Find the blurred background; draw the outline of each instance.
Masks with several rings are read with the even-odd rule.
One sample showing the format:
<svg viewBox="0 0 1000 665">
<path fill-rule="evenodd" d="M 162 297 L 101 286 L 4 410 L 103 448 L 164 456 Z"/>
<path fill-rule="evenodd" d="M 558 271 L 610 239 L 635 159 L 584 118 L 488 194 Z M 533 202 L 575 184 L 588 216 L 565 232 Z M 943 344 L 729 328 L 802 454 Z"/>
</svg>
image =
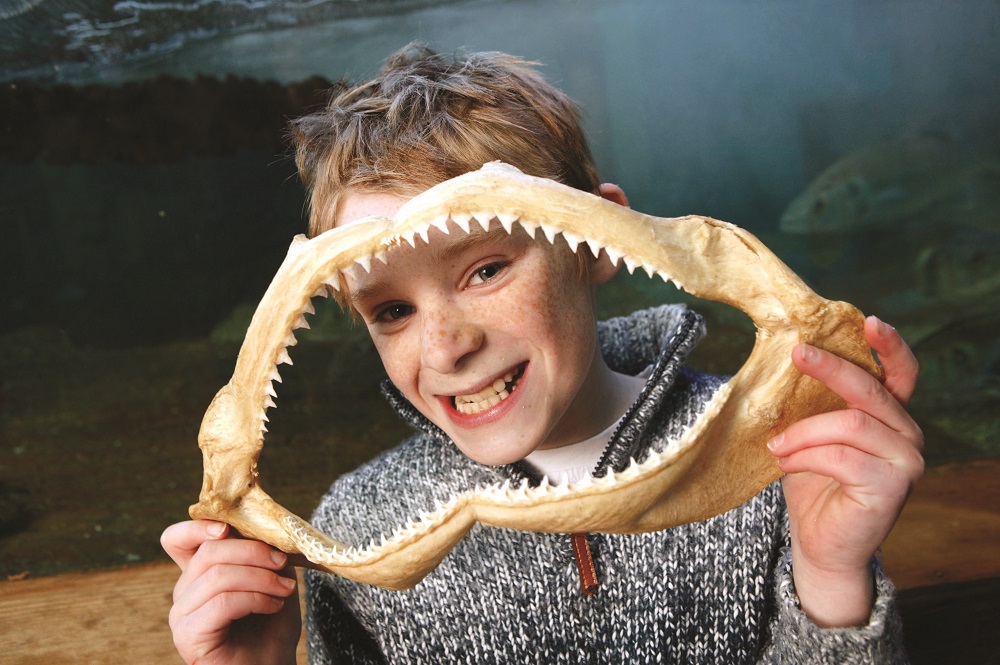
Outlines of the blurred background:
<svg viewBox="0 0 1000 665">
<path fill-rule="evenodd" d="M 165 525 L 184 519 L 200 488 L 202 459 L 195 440 L 201 417 L 214 392 L 229 379 L 249 318 L 294 235 L 305 230 L 304 197 L 284 135 L 287 119 L 320 107 L 331 80 L 369 78 L 390 52 L 415 39 L 440 50 L 501 50 L 538 61 L 545 76 L 580 102 L 602 177 L 623 187 L 635 209 L 662 217 L 696 213 L 729 221 L 753 231 L 821 295 L 852 302 L 898 327 L 916 352 L 924 373 L 910 409 L 924 429 L 932 467 L 1000 457 L 1000 58 L 1000 4 L 993 0 L 763 1 L 558 0 L 0 0 L 0 580 L 165 560 L 157 539 Z M 261 461 L 264 488 L 290 509 L 306 516 L 332 479 L 406 435 L 375 391 L 383 371 L 363 332 L 327 306 L 294 351 Z M 710 334 L 695 363 L 721 373 L 738 370 L 752 343 L 752 326 L 738 311 L 694 301 L 710 322 Z M 621 275 L 600 297 L 606 315 L 684 297 L 642 277 Z"/>
</svg>

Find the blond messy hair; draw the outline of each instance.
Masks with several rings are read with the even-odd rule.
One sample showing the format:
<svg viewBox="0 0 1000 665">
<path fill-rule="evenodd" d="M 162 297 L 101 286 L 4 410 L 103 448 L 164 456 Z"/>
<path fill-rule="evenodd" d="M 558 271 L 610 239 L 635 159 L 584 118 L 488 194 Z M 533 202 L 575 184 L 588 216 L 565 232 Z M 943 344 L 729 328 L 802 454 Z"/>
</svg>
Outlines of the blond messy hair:
<svg viewBox="0 0 1000 665">
<path fill-rule="evenodd" d="M 309 191 L 309 232 L 312 237 L 333 227 L 345 192 L 386 193 L 409 198 L 443 181 L 474 170 L 491 161 L 502 160 L 531 175 L 549 178 L 588 192 L 597 192 L 599 178 L 581 125 L 579 109 L 570 98 L 540 77 L 532 63 L 506 54 L 490 52 L 445 58 L 419 43 L 413 43 L 391 55 L 374 79 L 353 87 L 342 83 L 333 88 L 327 108 L 294 121 L 291 128 L 300 177 Z"/>
</svg>

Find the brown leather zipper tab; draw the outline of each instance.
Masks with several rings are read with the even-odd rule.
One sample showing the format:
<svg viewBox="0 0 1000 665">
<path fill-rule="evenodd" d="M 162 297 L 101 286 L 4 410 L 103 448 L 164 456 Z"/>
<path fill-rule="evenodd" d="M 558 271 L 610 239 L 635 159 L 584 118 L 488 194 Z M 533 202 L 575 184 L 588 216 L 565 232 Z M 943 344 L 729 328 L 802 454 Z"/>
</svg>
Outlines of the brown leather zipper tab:
<svg viewBox="0 0 1000 665">
<path fill-rule="evenodd" d="M 582 594 L 588 597 L 593 595 L 597 592 L 598 582 L 595 566 L 586 533 L 572 533 L 571 538 L 575 560 L 580 574 Z"/>
</svg>

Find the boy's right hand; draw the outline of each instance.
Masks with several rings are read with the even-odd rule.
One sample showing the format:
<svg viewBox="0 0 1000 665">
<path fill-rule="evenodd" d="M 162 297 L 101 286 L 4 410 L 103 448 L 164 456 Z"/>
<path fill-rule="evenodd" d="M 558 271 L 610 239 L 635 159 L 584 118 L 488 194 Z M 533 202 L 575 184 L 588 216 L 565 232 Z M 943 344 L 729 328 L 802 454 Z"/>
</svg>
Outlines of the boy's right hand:
<svg viewBox="0 0 1000 665">
<path fill-rule="evenodd" d="M 161 546 L 183 571 L 174 589 L 169 621 L 175 645 L 185 662 L 204 665 L 218 663 L 296 663 L 295 652 L 301 629 L 301 620 L 294 571 L 287 563 L 287 555 L 259 541 L 227 537 L 229 526 L 215 521 L 197 520 L 170 525 L 161 535 Z"/>
</svg>

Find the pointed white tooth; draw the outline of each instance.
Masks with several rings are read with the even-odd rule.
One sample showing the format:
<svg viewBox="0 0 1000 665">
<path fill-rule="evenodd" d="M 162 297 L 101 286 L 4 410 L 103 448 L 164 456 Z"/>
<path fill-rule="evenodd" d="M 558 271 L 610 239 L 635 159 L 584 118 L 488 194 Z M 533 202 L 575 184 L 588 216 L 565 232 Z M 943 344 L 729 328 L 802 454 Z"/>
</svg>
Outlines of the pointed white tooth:
<svg viewBox="0 0 1000 665">
<path fill-rule="evenodd" d="M 487 212 L 476 213 L 476 214 L 472 216 L 479 224 L 479 228 L 480 228 L 484 231 L 490 231 L 490 224 L 493 220 L 493 213 Z M 477 217 L 477 215 L 482 215 L 482 217 Z"/>
<path fill-rule="evenodd" d="M 371 256 L 363 256 L 356 259 L 356 264 L 360 265 L 366 273 L 369 273 L 371 269 Z"/>
<path fill-rule="evenodd" d="M 606 487 L 616 484 L 616 477 L 613 471 L 609 468 L 607 472 L 604 476 L 596 478 L 596 481 L 599 486 Z"/>
<path fill-rule="evenodd" d="M 583 240 L 583 237 L 581 236 L 563 231 L 562 236 L 569 246 L 572 251 L 576 252 L 578 247 Z"/>
<path fill-rule="evenodd" d="M 448 226 L 448 222 L 449 216 L 447 213 L 442 213 L 434 218 L 430 223 L 441 231 L 445 234 L 449 234 L 450 230 Z"/>
<path fill-rule="evenodd" d="M 375 254 L 374 258 L 380 262 L 385 265 L 388 263 L 387 250 L 382 250 Z"/>
<path fill-rule="evenodd" d="M 541 227 L 544 234 L 548 240 L 550 244 L 554 242 L 556 234 L 560 231 L 556 228 L 542 223 Z"/>
<path fill-rule="evenodd" d="M 329 294 L 328 290 L 325 284 L 321 284 L 313 294 L 312 296 L 313 298 L 317 297 L 328 298 Z"/>
<path fill-rule="evenodd" d="M 276 404 L 273 399 L 270 395 L 267 395 L 265 401 L 265 407 L 268 408 L 276 408 Z"/>
<path fill-rule="evenodd" d="M 531 238 L 535 239 L 537 236 L 538 225 L 534 223 L 526 221 L 523 219 L 519 219 L 518 222 L 525 231 Z"/>
<path fill-rule="evenodd" d="M 265 391 L 267 395 L 273 398 L 277 397 L 275 390 L 272 383 L 268 382 L 265 387 Z"/>
<path fill-rule="evenodd" d="M 599 257 L 600 251 L 602 248 L 598 242 L 593 240 L 587 239 L 586 242 L 592 253 L 595 258 Z"/>
<path fill-rule="evenodd" d="M 570 493 L 570 490 L 568 481 L 568 477 L 564 472 L 559 478 L 558 482 L 550 490 L 551 493 L 557 496 L 563 496 Z"/>
<path fill-rule="evenodd" d="M 629 478 L 630 477 L 634 477 L 640 475 L 640 468 L 639 464 L 635 458 L 631 458 L 629 465 L 623 475 L 627 474 Z"/>
<path fill-rule="evenodd" d="M 622 257 L 623 254 L 615 250 L 610 247 L 605 247 L 604 250 L 607 254 L 609 258 L 613 263 L 617 265 Z"/>
<path fill-rule="evenodd" d="M 404 233 L 402 237 L 410 246 L 415 248 L 416 244 L 415 240 L 416 232 L 415 230 L 411 230 L 411 231 Z"/>
<path fill-rule="evenodd" d="M 287 351 L 288 350 L 284 348 L 279 352 L 277 361 L 280 365 L 282 363 L 292 365 L 292 361 Z"/>
<path fill-rule="evenodd" d="M 649 278 L 653 278 L 656 272 L 652 267 L 644 263 L 640 265 L 647 274 Z"/>
<path fill-rule="evenodd" d="M 504 212 L 497 212 L 496 217 L 509 235 L 512 231 L 513 223 L 518 219 L 517 215 Z"/>
<path fill-rule="evenodd" d="M 634 260 L 627 256 L 625 256 L 624 261 L 629 274 L 633 274 L 638 264 L 638 262 Z"/>
<path fill-rule="evenodd" d="M 315 314 L 315 310 L 313 305 L 311 301 L 307 300 L 302 312 L 303 315 L 307 314 L 311 315 Z"/>
<path fill-rule="evenodd" d="M 324 284 L 330 287 L 334 290 L 339 291 L 340 289 L 340 271 L 336 271 L 324 279 Z"/>
<path fill-rule="evenodd" d="M 430 225 L 424 226 L 417 232 L 425 244 L 429 244 L 429 235 Z"/>
<path fill-rule="evenodd" d="M 266 410 L 262 409 L 259 414 L 259 418 L 263 421 L 265 422 L 269 422 L 269 420 L 266 413 Z"/>
<path fill-rule="evenodd" d="M 284 341 L 285 347 L 295 346 L 298 342 L 293 333 L 289 332 L 286 337 Z"/>
<path fill-rule="evenodd" d="M 468 214 L 460 213 L 451 213 L 451 220 L 467 234 L 470 233 L 470 223 L 472 216 Z"/>
<path fill-rule="evenodd" d="M 310 325 L 306 319 L 304 315 L 300 315 L 298 319 L 295 324 L 295 329 L 310 329 Z"/>
<path fill-rule="evenodd" d="M 268 432 L 266 425 L 262 422 L 260 423 L 259 432 L 264 433 Z"/>
<path fill-rule="evenodd" d="M 277 368 L 274 368 L 271 373 L 271 377 L 270 377 L 272 381 L 276 381 L 280 383 L 282 382 L 282 380 L 277 370 Z"/>
<path fill-rule="evenodd" d="M 644 461 L 640 463 L 640 469 L 644 471 L 650 470 L 658 465 L 659 461 L 659 455 L 655 451 L 651 451 L 650 453 Z"/>
</svg>

